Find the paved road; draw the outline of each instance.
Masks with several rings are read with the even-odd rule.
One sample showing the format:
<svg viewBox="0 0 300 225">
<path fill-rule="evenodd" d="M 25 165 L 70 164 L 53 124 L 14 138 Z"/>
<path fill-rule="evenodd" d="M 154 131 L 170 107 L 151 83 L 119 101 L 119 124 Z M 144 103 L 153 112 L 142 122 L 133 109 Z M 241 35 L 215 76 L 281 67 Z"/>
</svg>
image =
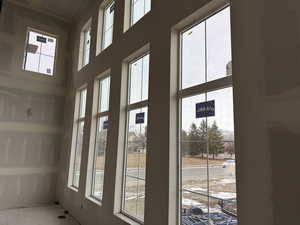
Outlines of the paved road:
<svg viewBox="0 0 300 225">
<path fill-rule="evenodd" d="M 207 168 L 205 167 L 186 167 L 182 169 L 182 182 L 184 182 L 188 180 L 206 180 L 207 174 Z M 210 179 L 223 178 L 234 178 L 235 176 L 235 170 L 233 166 L 229 166 L 225 168 L 224 169 L 222 165 L 217 165 L 209 168 L 209 173 Z M 141 179 L 145 179 L 145 169 L 142 169 L 132 168 L 127 170 L 127 174 L 131 177 L 138 177 Z M 96 185 L 103 180 L 103 171 L 97 171 L 96 174 Z"/>
</svg>

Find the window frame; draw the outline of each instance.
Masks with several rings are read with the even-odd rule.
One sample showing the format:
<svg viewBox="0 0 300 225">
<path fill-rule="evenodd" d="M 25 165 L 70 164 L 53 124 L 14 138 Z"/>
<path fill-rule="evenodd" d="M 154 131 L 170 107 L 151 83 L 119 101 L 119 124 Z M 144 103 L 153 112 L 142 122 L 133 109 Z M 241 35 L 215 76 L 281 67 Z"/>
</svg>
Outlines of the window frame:
<svg viewBox="0 0 300 225">
<path fill-rule="evenodd" d="M 207 94 L 214 91 L 221 90 L 228 88 L 234 88 L 233 83 L 232 74 L 211 81 L 207 81 L 203 83 L 197 84 L 186 88 L 182 88 L 182 69 L 183 59 L 182 54 L 183 46 L 183 42 L 182 38 L 184 33 L 189 30 L 207 20 L 230 6 L 230 2 L 226 2 L 210 10 L 209 10 L 197 19 L 189 23 L 189 24 L 178 29 L 176 33 L 177 37 L 177 60 L 178 64 L 177 69 L 177 99 L 176 97 L 177 105 L 177 142 L 176 140 L 177 146 L 177 198 L 177 213 L 176 217 L 178 225 L 182 223 L 182 218 L 181 214 L 182 210 L 182 192 L 185 191 L 192 193 L 191 191 L 182 188 L 182 152 L 181 148 L 182 128 L 182 101 L 183 99 L 199 95 L 204 94 L 207 100 Z M 207 58 L 207 40 L 205 39 L 206 44 L 205 51 L 205 55 Z M 207 61 L 205 64 L 206 70 L 207 70 Z M 205 33 L 206 31 L 206 24 L 205 26 Z M 208 201 L 208 205 L 211 203 Z M 206 78 L 207 76 L 207 71 L 206 72 Z"/>
<path fill-rule="evenodd" d="M 30 27 L 27 27 L 26 32 L 25 45 L 24 50 L 23 61 L 22 70 L 28 73 L 33 73 L 46 76 L 49 78 L 53 78 L 56 77 L 57 61 L 58 54 L 59 36 L 54 34 L 49 33 L 45 31 L 41 31 L 41 30 Z M 52 74 L 42 73 L 42 72 L 26 70 L 27 56 L 28 53 L 27 49 L 27 45 L 29 44 L 29 36 L 30 32 L 34 32 L 39 34 L 42 35 L 48 36 L 55 39 L 56 41 L 55 49 L 55 53 L 53 57 L 54 63 L 53 62 Z M 41 57 L 42 53 L 40 53 L 39 60 L 38 70 L 39 70 Z"/>
<path fill-rule="evenodd" d="M 84 130 L 86 123 L 85 118 L 86 120 L 86 112 L 87 106 L 86 108 L 88 90 L 86 85 L 83 86 L 76 91 L 75 102 L 74 113 L 73 128 L 72 143 L 69 170 L 68 187 L 73 190 L 77 191 L 79 190 L 80 182 L 80 175 L 79 173 L 79 179 L 78 177 L 79 183 L 78 187 L 74 185 L 76 157 L 77 156 L 78 138 L 79 129 L 80 123 L 84 122 L 83 130 Z M 86 90 L 85 107 L 84 118 L 80 115 L 82 107 L 82 93 Z M 84 132 L 83 134 L 83 141 L 84 139 Z"/>
<path fill-rule="evenodd" d="M 126 114 L 125 119 L 126 117 L 125 126 L 125 136 L 123 148 L 123 154 L 122 164 L 123 162 L 122 169 L 122 174 L 121 191 L 120 212 L 121 214 L 134 222 L 138 224 L 144 224 L 144 221 L 143 221 L 138 218 L 131 215 L 127 212 L 124 209 L 124 204 L 126 184 L 127 172 L 126 174 L 127 163 L 128 141 L 128 136 L 130 113 L 131 111 L 139 109 L 147 108 L 147 110 L 149 113 L 149 82 L 148 85 L 148 96 L 147 100 L 143 100 L 135 103 L 130 104 L 131 82 L 131 74 L 130 65 L 133 64 L 139 60 L 144 58 L 145 56 L 149 55 L 149 61 L 150 59 L 150 51 L 148 50 L 126 62 L 127 69 L 126 96 L 126 101 L 125 112 Z M 149 114 L 148 112 L 147 114 L 147 124 L 149 120 Z M 146 182 L 146 176 L 145 178 L 145 184 Z M 140 179 L 142 178 L 138 178 L 136 179 Z M 148 143 L 148 138 L 147 141 Z"/>
<path fill-rule="evenodd" d="M 94 143 L 93 143 L 90 154 L 92 155 L 92 162 L 87 162 L 92 165 L 92 171 L 90 175 L 91 177 L 90 182 L 88 182 L 89 188 L 88 186 L 89 191 L 87 194 L 87 198 L 90 198 L 97 202 L 97 203 L 102 204 L 103 198 L 103 191 L 105 190 L 102 190 L 102 199 L 98 198 L 97 197 L 93 195 L 95 188 L 95 171 L 96 155 L 97 151 L 96 147 L 97 147 L 96 143 L 98 127 L 99 123 L 99 119 L 104 118 L 102 117 L 107 117 L 109 122 L 109 116 L 110 110 L 108 104 L 108 110 L 101 112 L 100 113 L 101 100 L 100 102 L 101 96 L 101 81 L 102 81 L 108 78 L 110 79 L 109 90 L 108 95 L 108 99 L 110 99 L 111 87 L 111 76 L 110 71 L 105 73 L 105 75 L 98 77 L 95 81 L 98 88 L 95 90 L 97 90 L 96 97 L 97 101 L 96 106 L 96 111 L 93 116 L 93 120 L 95 125 L 92 132 L 94 132 L 95 136 L 93 138 Z M 106 143 L 105 152 L 107 151 L 107 146 L 108 136 L 106 139 Z M 105 165 L 106 163 L 106 155 L 105 153 L 104 164 Z M 103 185 L 104 183 L 104 176 L 103 178 Z M 104 175 L 105 173 L 105 167 L 104 169 Z M 109 128 L 108 126 L 107 131 Z"/>
</svg>

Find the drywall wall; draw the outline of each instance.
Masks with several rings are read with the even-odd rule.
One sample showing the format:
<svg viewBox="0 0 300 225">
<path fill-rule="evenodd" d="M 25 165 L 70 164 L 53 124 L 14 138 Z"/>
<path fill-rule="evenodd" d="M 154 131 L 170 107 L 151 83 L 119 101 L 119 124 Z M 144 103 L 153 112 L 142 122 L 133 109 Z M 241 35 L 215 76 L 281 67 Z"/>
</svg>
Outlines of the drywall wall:
<svg viewBox="0 0 300 225">
<path fill-rule="evenodd" d="M 209 3 L 213 5 L 215 1 L 203 0 L 199 1 L 163 0 L 152 0 L 152 11 L 127 31 L 123 33 L 125 1 L 116 1 L 114 36 L 113 44 L 99 55 L 95 56 L 98 8 L 102 1 L 95 1 L 88 10 L 83 10 L 74 28 L 73 74 L 72 85 L 75 89 L 87 83 L 88 89 L 87 117 L 86 121 L 79 192 L 67 188 L 69 159 L 71 148 L 72 126 L 73 119 L 66 120 L 64 146 L 61 156 L 60 172 L 58 186 L 58 195 L 63 205 L 72 212 L 81 223 L 86 225 L 127 224 L 115 214 L 118 203 L 120 176 L 119 156 L 121 151 L 124 116 L 124 110 L 121 106 L 122 100 L 122 63 L 125 58 L 149 43 L 151 52 L 150 65 L 149 118 L 145 222 L 146 225 L 174 225 L 175 212 L 176 185 L 174 159 L 174 134 L 172 130 L 174 123 L 174 95 L 173 82 L 177 67 L 171 63 L 171 31 L 173 26 L 185 19 L 192 21 L 201 15 L 201 9 Z M 296 0 L 281 1 L 265 0 L 231 0 L 232 24 L 233 75 L 234 91 L 236 144 L 237 154 L 237 185 L 239 216 L 239 225 L 271 225 L 294 224 L 299 222 L 297 213 L 300 185 L 298 177 L 297 161 L 300 155 L 297 144 L 300 133 L 299 113 L 300 83 L 299 73 L 300 19 L 300 3 Z M 85 198 L 87 162 L 89 149 L 89 136 L 91 121 L 93 79 L 111 67 L 112 84 L 111 88 L 109 133 L 105 173 L 104 198 L 101 206 Z M 91 63 L 78 72 L 77 66 L 80 29 L 91 16 L 93 17 Z M 69 89 L 68 94 L 68 115 L 73 114 L 74 89 Z"/>
<path fill-rule="evenodd" d="M 61 148 L 63 116 L 65 100 L 66 78 L 68 59 L 68 55 L 66 50 L 68 34 L 68 26 L 64 23 L 38 13 L 17 6 L 5 1 L 1 15 L 0 24 L 0 157 L 0 209 L 20 207 L 52 202 L 57 199 L 56 194 L 57 168 L 59 153 Z M 27 27 L 50 33 L 58 36 L 58 50 L 55 76 L 51 77 L 36 73 L 29 72 L 22 70 Z"/>
</svg>

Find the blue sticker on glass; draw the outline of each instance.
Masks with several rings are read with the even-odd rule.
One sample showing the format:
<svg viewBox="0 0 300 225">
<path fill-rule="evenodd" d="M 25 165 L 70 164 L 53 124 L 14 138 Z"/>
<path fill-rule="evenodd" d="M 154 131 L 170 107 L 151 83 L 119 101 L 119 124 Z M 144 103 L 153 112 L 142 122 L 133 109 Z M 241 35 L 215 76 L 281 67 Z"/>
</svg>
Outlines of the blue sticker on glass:
<svg viewBox="0 0 300 225">
<path fill-rule="evenodd" d="M 104 130 L 108 129 L 108 121 L 109 120 L 103 122 L 103 128 Z"/>
<path fill-rule="evenodd" d="M 143 124 L 145 121 L 145 112 L 141 113 L 137 113 L 136 116 L 136 124 Z"/>
<path fill-rule="evenodd" d="M 47 38 L 41 36 L 37 36 L 37 42 L 46 43 L 47 42 Z"/>
<path fill-rule="evenodd" d="M 196 104 L 196 118 L 211 117 L 215 116 L 215 101 L 213 100 L 214 101 L 210 101 Z"/>
</svg>

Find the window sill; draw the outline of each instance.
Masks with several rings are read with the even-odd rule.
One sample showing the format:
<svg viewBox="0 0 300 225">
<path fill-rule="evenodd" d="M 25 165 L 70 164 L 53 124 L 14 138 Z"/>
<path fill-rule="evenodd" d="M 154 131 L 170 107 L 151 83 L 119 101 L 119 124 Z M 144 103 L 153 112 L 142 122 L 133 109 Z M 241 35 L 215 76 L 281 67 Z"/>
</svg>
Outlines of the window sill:
<svg viewBox="0 0 300 225">
<path fill-rule="evenodd" d="M 130 218 L 119 212 L 120 213 L 116 213 L 115 215 L 122 220 L 130 225 L 141 225 L 144 223 L 140 223 Z"/>
<path fill-rule="evenodd" d="M 68 186 L 69 189 L 73 191 L 78 193 L 79 192 L 78 188 L 76 188 L 72 186 Z"/>
<path fill-rule="evenodd" d="M 90 196 L 85 198 L 87 199 L 87 200 L 97 205 L 98 206 L 102 207 L 102 205 L 101 201 L 94 198 Z"/>
</svg>

